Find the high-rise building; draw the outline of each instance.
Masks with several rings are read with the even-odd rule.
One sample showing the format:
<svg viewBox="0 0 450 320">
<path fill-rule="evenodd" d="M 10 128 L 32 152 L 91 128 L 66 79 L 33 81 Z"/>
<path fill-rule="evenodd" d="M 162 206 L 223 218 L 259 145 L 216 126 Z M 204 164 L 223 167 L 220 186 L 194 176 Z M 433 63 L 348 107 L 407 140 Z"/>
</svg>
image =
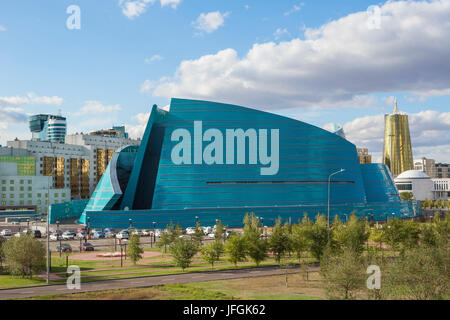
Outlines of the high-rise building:
<svg viewBox="0 0 450 320">
<path fill-rule="evenodd" d="M 372 163 L 372 156 L 368 153 L 368 149 L 366 148 L 357 148 L 358 159 L 360 164 L 365 164 Z"/>
<path fill-rule="evenodd" d="M 95 188 L 116 149 L 129 145 L 139 145 L 140 141 L 131 139 L 123 138 L 128 135 L 125 131 L 122 134 L 115 135 L 95 134 L 72 134 L 65 137 L 65 143 L 54 143 L 50 141 L 22 140 L 8 141 L 9 148 L 5 148 L 5 156 L 9 154 L 9 150 L 25 150 L 30 156 L 34 157 L 36 176 L 53 176 L 52 184 L 55 189 L 69 188 L 71 199 L 88 199 Z M 10 155 L 7 161 L 13 161 Z"/>
<path fill-rule="evenodd" d="M 385 126 L 383 152 L 383 163 L 388 166 L 393 176 L 396 176 L 405 171 L 414 169 L 410 136 L 408 120 L 408 115 L 400 113 L 397 104 L 397 100 L 396 98 L 393 114 L 385 114 Z"/>
<path fill-rule="evenodd" d="M 29 127 L 32 133 L 32 139 L 39 141 L 48 141 L 61 143 L 65 143 L 66 130 L 67 126 L 66 122 L 66 118 L 59 115 L 40 114 L 36 115 L 30 116 L 29 121 Z"/>
</svg>

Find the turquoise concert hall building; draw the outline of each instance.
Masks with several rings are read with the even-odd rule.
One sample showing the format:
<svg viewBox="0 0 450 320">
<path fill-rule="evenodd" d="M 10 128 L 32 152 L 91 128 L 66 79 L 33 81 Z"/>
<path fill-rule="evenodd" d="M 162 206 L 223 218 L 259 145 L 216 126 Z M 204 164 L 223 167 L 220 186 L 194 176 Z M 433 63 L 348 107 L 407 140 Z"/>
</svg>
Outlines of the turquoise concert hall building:
<svg viewBox="0 0 450 320">
<path fill-rule="evenodd" d="M 203 226 L 214 225 L 217 219 L 231 227 L 241 227 L 244 215 L 251 212 L 260 217 L 264 225 L 272 225 L 277 218 L 287 221 L 296 222 L 306 214 L 313 219 L 318 214 L 327 214 L 329 202 L 330 218 L 338 215 L 345 221 L 353 211 L 359 217 L 365 215 L 368 219 L 385 220 L 389 217 L 404 217 L 420 215 L 420 206 L 415 202 L 401 201 L 389 170 L 382 164 L 359 164 L 355 145 L 338 135 L 304 122 L 273 114 L 239 106 L 196 100 L 172 99 L 169 112 L 153 106 L 140 147 L 129 146 L 116 151 L 79 220 L 93 228 L 127 228 L 131 225 L 136 228 L 163 228 L 171 222 L 180 223 L 183 227 L 192 226 L 199 220 Z"/>
</svg>

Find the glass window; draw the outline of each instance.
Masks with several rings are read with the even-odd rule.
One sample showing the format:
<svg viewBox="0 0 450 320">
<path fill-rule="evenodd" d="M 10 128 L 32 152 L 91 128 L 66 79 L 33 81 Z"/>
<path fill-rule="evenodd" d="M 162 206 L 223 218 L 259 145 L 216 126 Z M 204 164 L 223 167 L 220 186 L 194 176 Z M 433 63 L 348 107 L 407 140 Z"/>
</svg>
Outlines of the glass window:
<svg viewBox="0 0 450 320">
<path fill-rule="evenodd" d="M 32 193 L 28 193 L 28 198 L 32 198 Z"/>
<path fill-rule="evenodd" d="M 28 180 L 28 184 L 32 184 L 32 180 Z"/>
<path fill-rule="evenodd" d="M 24 184 L 24 180 L 20 180 L 20 184 Z"/>
<path fill-rule="evenodd" d="M 10 198 L 14 198 L 14 194 L 10 194 Z"/>
<path fill-rule="evenodd" d="M 20 200 L 20 205 L 23 205 L 24 203 L 24 201 L 22 200 Z"/>
<path fill-rule="evenodd" d="M 30 201 L 29 199 L 27 202 L 28 205 L 31 205 L 32 203 L 31 199 Z"/>
<path fill-rule="evenodd" d="M 6 180 L 2 180 L 2 184 L 6 184 Z"/>
<path fill-rule="evenodd" d="M 10 187 L 10 191 L 14 191 L 14 187 Z"/>
<path fill-rule="evenodd" d="M 20 191 L 24 191 L 24 187 L 21 186 L 20 189 Z"/>
<path fill-rule="evenodd" d="M 41 204 L 41 200 L 37 200 L 37 204 L 41 205 L 39 204 Z"/>
<path fill-rule="evenodd" d="M 2 194 L 2 198 L 6 198 L 6 194 Z"/>
<path fill-rule="evenodd" d="M 64 193 L 62 193 L 62 197 L 65 198 L 66 196 L 66 194 Z"/>
<path fill-rule="evenodd" d="M 10 180 L 10 184 L 14 184 L 14 180 Z"/>
<path fill-rule="evenodd" d="M 14 201 L 9 201 L 9 205 L 14 205 Z"/>
<path fill-rule="evenodd" d="M 57 193 L 54 194 L 55 198 L 56 198 L 60 195 Z"/>
<path fill-rule="evenodd" d="M 41 193 L 37 193 L 37 197 L 40 198 L 41 198 Z"/>
<path fill-rule="evenodd" d="M 6 205 L 6 201 L 2 201 L 1 203 L 3 207 L 4 206 Z"/>
<path fill-rule="evenodd" d="M 32 187 L 30 185 L 28 188 L 28 191 L 32 191 Z"/>
<path fill-rule="evenodd" d="M 20 198 L 24 198 L 24 194 L 20 194 Z"/>
<path fill-rule="evenodd" d="M 6 187 L 2 187 L 2 191 L 6 191 Z"/>
</svg>

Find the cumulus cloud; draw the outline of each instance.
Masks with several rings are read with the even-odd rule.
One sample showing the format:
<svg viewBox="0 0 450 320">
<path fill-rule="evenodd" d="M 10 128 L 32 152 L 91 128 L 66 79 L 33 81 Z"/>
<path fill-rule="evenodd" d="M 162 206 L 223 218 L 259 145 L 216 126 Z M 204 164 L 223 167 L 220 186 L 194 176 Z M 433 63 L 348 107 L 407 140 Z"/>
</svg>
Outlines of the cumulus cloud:
<svg viewBox="0 0 450 320">
<path fill-rule="evenodd" d="M 193 22 L 194 27 L 202 32 L 211 33 L 216 30 L 220 27 L 224 25 L 225 19 L 225 18 L 229 16 L 229 12 L 222 13 L 219 11 L 214 11 L 216 12 L 202 13 L 200 15 L 195 22 Z"/>
<path fill-rule="evenodd" d="M 122 12 L 128 19 L 133 19 L 137 17 L 146 12 L 148 6 L 155 3 L 158 0 L 138 0 L 132 1 L 120 0 L 118 5 L 122 8 Z M 181 0 L 160 0 L 161 7 L 168 6 L 174 9 L 176 9 Z"/>
<path fill-rule="evenodd" d="M 150 80 L 146 80 L 141 84 L 140 91 L 142 93 L 150 92 L 153 87 L 154 89 L 155 83 L 155 82 Z"/>
<path fill-rule="evenodd" d="M 375 92 L 429 92 L 447 94 L 450 87 L 450 66 L 447 62 L 450 52 L 450 1 L 437 1 L 408 1 L 388 2 L 380 7 L 381 17 L 380 29 L 369 28 L 367 22 L 371 17 L 366 11 L 354 13 L 327 23 L 317 29 L 305 29 L 305 38 L 278 43 L 271 42 L 255 44 L 243 57 L 239 57 L 236 50 L 230 48 L 192 60 L 182 61 L 173 76 L 160 79 L 152 95 L 166 98 L 175 96 L 220 101 L 266 109 L 318 107 L 325 108 L 340 106 L 347 107 L 356 96 L 363 97 Z"/>
<path fill-rule="evenodd" d="M 103 114 L 121 110 L 122 108 L 119 104 L 111 105 L 105 105 L 99 101 L 93 100 L 89 100 L 84 102 L 86 103 L 81 107 L 80 111 L 73 115 L 78 116 L 90 114 Z"/>
<path fill-rule="evenodd" d="M 417 113 L 409 114 L 409 123 L 411 139 L 413 150 L 413 156 L 416 158 L 424 156 L 434 158 L 438 161 L 447 162 L 450 158 L 449 141 L 450 143 L 450 112 L 440 112 L 432 110 L 425 110 Z M 384 132 L 384 115 L 380 115 L 361 117 L 346 123 L 343 126 L 347 139 L 359 147 L 367 147 L 375 156 L 375 161 L 381 161 L 381 155 L 383 146 Z M 332 124 L 326 124 L 324 128 L 331 131 Z"/>
<path fill-rule="evenodd" d="M 6 30 L 6 28 L 4 26 L 0 25 L 0 32 L 5 32 Z"/>
<path fill-rule="evenodd" d="M 146 113 L 139 113 L 132 117 L 132 121 L 133 120 L 138 123 L 133 125 L 127 124 L 125 125 L 126 129 L 129 134 L 130 138 L 134 139 L 141 138 L 142 138 L 147 123 L 150 115 L 150 111 Z"/>
</svg>

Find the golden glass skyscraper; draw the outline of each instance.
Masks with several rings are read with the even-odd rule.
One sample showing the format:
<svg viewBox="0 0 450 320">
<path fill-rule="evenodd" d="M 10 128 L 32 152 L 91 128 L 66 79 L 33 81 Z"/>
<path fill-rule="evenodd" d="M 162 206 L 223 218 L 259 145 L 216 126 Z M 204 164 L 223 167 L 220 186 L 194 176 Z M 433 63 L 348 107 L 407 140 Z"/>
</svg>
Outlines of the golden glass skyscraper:
<svg viewBox="0 0 450 320">
<path fill-rule="evenodd" d="M 405 171 L 414 169 L 408 119 L 408 115 L 400 113 L 397 104 L 397 100 L 396 98 L 393 114 L 385 114 L 385 126 L 383 152 L 383 163 L 389 167 L 393 176 L 396 176 Z"/>
</svg>

